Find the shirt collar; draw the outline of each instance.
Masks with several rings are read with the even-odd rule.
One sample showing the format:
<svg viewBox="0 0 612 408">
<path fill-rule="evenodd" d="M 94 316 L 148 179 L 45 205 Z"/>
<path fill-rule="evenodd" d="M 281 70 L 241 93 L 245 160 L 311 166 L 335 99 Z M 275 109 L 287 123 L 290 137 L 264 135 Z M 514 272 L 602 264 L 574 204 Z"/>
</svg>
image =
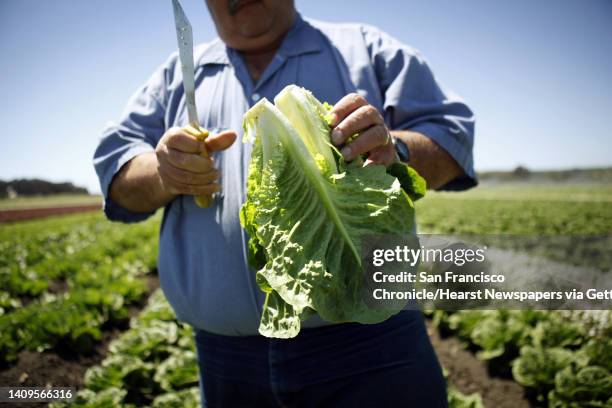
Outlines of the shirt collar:
<svg viewBox="0 0 612 408">
<path fill-rule="evenodd" d="M 219 64 L 229 64 L 229 60 L 226 45 L 222 42 L 220 38 L 217 38 L 210 43 L 199 46 L 201 47 L 200 52 L 201 52 L 200 56 L 196 65 Z"/>
<path fill-rule="evenodd" d="M 296 13 L 294 24 L 286 35 L 277 53 L 286 57 L 293 57 L 305 54 L 321 51 L 320 37 L 313 26 L 303 19 L 299 13 Z M 228 54 L 230 50 L 218 37 L 210 43 L 199 46 L 201 47 L 197 65 L 217 64 L 228 65 L 230 60 Z"/>
<path fill-rule="evenodd" d="M 287 57 L 292 57 L 314 52 L 318 52 L 322 49 L 320 42 L 320 35 L 317 35 L 316 29 L 306 21 L 302 17 L 299 13 L 296 13 L 294 24 L 287 34 L 277 53 Z"/>
</svg>

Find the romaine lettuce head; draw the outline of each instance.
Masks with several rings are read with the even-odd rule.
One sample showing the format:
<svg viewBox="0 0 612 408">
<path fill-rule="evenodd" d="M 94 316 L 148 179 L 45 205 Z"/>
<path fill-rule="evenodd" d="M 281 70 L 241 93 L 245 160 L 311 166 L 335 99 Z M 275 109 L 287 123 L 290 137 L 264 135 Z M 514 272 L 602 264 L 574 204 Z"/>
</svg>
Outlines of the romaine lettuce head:
<svg viewBox="0 0 612 408">
<path fill-rule="evenodd" d="M 348 322 L 375 323 L 383 321 L 400 310 L 403 304 L 390 310 L 370 307 L 364 301 L 364 279 L 361 263 L 361 246 L 363 237 L 368 234 L 412 234 L 414 229 L 414 208 L 412 200 L 402 189 L 398 180 L 387 173 L 384 166 L 363 167 L 356 163 L 345 164 L 330 145 L 330 129 L 325 119 L 327 108 L 305 89 L 290 84 L 275 99 L 276 107 L 264 98 L 250 109 L 244 116 L 245 139 L 254 143 L 249 172 L 246 201 L 241 210 L 240 220 L 250 237 L 249 248 L 250 263 L 257 269 L 257 283 L 267 295 L 259 329 L 261 334 L 269 337 L 288 338 L 298 335 L 302 321 L 314 313 L 329 322 Z"/>
</svg>

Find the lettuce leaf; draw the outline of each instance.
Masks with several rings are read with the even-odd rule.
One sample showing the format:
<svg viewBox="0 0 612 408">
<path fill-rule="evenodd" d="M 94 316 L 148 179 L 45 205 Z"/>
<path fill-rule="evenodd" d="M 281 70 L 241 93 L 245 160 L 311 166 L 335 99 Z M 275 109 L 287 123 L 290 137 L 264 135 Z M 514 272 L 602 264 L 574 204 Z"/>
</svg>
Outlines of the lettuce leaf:
<svg viewBox="0 0 612 408">
<path fill-rule="evenodd" d="M 301 322 L 315 313 L 328 322 L 379 323 L 402 309 L 403 303 L 391 309 L 369 306 L 364 302 L 366 287 L 362 271 L 361 248 L 364 236 L 371 234 L 414 234 L 414 206 L 412 200 L 401 187 L 399 180 L 386 172 L 384 166 L 363 166 L 354 162 L 345 164 L 330 143 L 330 129 L 325 119 L 328 110 L 310 92 L 290 84 L 275 99 L 275 106 L 264 98 L 250 109 L 244 116 L 245 139 L 254 142 L 249 172 L 246 201 L 240 212 L 241 223 L 249 235 L 249 261 L 257 270 L 257 282 L 266 295 L 259 331 L 264 336 L 282 338 L 294 337 L 300 332 Z"/>
</svg>

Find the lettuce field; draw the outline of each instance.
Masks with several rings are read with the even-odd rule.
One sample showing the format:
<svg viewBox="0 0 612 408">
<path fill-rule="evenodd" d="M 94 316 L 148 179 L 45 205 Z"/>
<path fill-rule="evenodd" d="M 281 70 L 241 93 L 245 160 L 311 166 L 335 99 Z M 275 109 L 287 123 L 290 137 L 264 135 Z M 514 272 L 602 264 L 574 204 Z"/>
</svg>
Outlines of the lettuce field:
<svg viewBox="0 0 612 408">
<path fill-rule="evenodd" d="M 531 406 L 556 408 L 601 407 L 612 407 L 612 313 L 608 310 L 569 311 L 509 310 L 466 310 L 453 313 L 438 311 L 428 313 L 432 318 L 432 325 L 445 336 L 457 336 L 478 359 L 486 362 L 487 369 L 492 375 L 511 378 L 524 387 L 523 391 Z M 417 208 L 421 233 L 476 234 L 489 237 L 493 243 L 514 253 L 525 253 L 565 263 L 583 265 L 611 274 L 612 256 L 612 188 L 607 184 L 547 184 L 506 183 L 492 187 L 482 187 L 466 193 L 434 193 L 419 202 Z"/>
<path fill-rule="evenodd" d="M 77 398 L 69 405 L 56 403 L 52 406 L 112 407 L 119 406 L 187 407 L 199 405 L 197 360 L 191 328 L 176 321 L 158 286 L 155 264 L 160 216 L 134 226 L 109 223 L 99 212 L 0 225 L 0 386 L 72 386 L 79 389 Z M 490 407 L 612 408 L 612 314 L 608 311 L 488 311 L 428 312 L 431 334 L 444 339 L 434 344 L 448 373 L 450 407 Z M 420 232 L 489 234 L 497 236 L 496 246 L 557 261 L 584 264 L 611 274 L 612 188 L 609 184 L 505 183 L 480 187 L 465 193 L 431 193 L 416 204 Z M 486 379 L 467 381 L 462 363 L 484 367 Z M 516 394 L 491 393 L 491 386 L 499 380 Z M 535 242 L 499 239 L 500 234 L 531 236 Z M 543 243 L 539 236 L 559 237 Z M 449 341 L 459 350 L 448 351 Z"/>
</svg>

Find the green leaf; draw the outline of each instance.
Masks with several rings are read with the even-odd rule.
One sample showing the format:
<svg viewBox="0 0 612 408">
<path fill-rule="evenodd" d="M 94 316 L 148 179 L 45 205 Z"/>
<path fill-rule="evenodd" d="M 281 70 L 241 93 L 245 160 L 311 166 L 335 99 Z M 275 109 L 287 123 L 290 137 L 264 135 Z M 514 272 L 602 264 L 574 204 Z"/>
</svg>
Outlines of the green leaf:
<svg viewBox="0 0 612 408">
<path fill-rule="evenodd" d="M 200 406 L 200 391 L 198 387 L 190 387 L 192 388 L 185 389 L 178 392 L 171 392 L 163 394 L 155 398 L 152 405 L 153 408 L 173 408 L 196 407 Z"/>
<path fill-rule="evenodd" d="M 612 375 L 605 368 L 597 366 L 591 366 L 576 370 L 572 367 L 568 366 L 556 374 L 555 379 L 555 388 L 548 394 L 549 402 L 549 406 L 554 408 L 587 407 L 609 407 L 612 399 Z"/>
<path fill-rule="evenodd" d="M 199 378 L 199 374 L 196 355 L 194 351 L 186 351 L 178 349 L 174 349 L 168 358 L 158 365 L 154 377 L 155 381 L 160 384 L 161 388 L 167 391 L 171 391 L 175 389 L 182 388 L 188 385 L 193 385 L 198 383 Z"/>
<path fill-rule="evenodd" d="M 529 346 L 524 346 L 520 352 L 520 357 L 513 362 L 512 371 L 515 380 L 521 385 L 539 390 L 548 390 L 554 382 L 555 374 L 559 371 L 570 365 L 574 359 L 574 355 L 571 351 L 561 348 L 537 348 Z"/>
<path fill-rule="evenodd" d="M 258 267 L 257 282 L 267 296 L 259 332 L 270 337 L 293 337 L 300 331 L 301 322 L 315 312 L 329 322 L 378 323 L 400 310 L 402 306 L 388 309 L 370 307 L 364 303 L 364 278 L 361 266 L 361 247 L 366 234 L 411 234 L 414 227 L 414 208 L 412 200 L 405 194 L 396 178 L 386 173 L 384 166 L 363 167 L 354 162 L 337 167 L 329 140 L 329 128 L 324 119 L 324 108 L 308 91 L 290 85 L 275 98 L 276 107 L 264 98 L 245 114 L 245 139 L 254 141 L 248 181 L 247 200 L 241 211 L 241 222 L 250 237 L 251 264 Z"/>
<path fill-rule="evenodd" d="M 484 408 L 481 396 L 477 393 L 467 395 L 460 392 L 453 387 L 449 387 L 448 392 L 448 408 Z"/>
<path fill-rule="evenodd" d="M 395 177 L 399 180 L 401 186 L 413 201 L 416 201 L 425 196 L 427 188 L 426 180 L 420 176 L 417 171 L 407 164 L 400 162 L 395 162 L 386 170 L 389 174 Z"/>
</svg>

